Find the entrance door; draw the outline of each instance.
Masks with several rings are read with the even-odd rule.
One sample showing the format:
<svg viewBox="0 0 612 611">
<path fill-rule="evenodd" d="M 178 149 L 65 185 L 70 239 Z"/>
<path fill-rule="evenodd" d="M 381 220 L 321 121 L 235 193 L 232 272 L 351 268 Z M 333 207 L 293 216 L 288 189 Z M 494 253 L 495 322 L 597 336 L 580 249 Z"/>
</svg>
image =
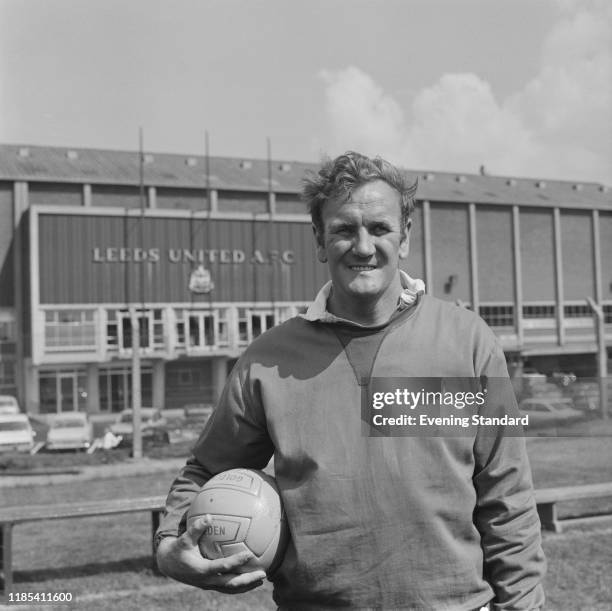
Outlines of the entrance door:
<svg viewBox="0 0 612 611">
<path fill-rule="evenodd" d="M 118 372 L 109 374 L 110 394 L 110 407 L 112 412 L 118 412 L 129 408 L 129 390 L 126 377 L 124 372 Z"/>
<path fill-rule="evenodd" d="M 58 377 L 57 393 L 58 391 L 57 400 L 58 412 L 62 412 L 77 411 L 78 407 L 77 396 L 76 374 L 60 374 Z"/>
<path fill-rule="evenodd" d="M 118 412 L 132 407 L 131 378 L 131 372 L 127 369 L 109 370 L 100 373 L 100 410 L 105 411 Z M 141 372 L 141 383 L 142 403 L 145 407 L 152 405 L 152 373 L 149 367 L 144 368 Z"/>
</svg>

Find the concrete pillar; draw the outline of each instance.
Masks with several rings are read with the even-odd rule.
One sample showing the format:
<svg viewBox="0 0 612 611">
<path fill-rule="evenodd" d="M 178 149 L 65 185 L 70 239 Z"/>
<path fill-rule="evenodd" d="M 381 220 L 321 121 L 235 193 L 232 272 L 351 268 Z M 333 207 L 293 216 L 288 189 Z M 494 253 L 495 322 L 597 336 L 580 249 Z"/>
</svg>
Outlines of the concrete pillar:
<svg viewBox="0 0 612 611">
<path fill-rule="evenodd" d="M 209 195 L 210 201 L 209 208 L 210 212 L 217 212 L 218 210 L 218 193 L 217 189 L 210 189 L 209 191 Z"/>
<path fill-rule="evenodd" d="M 595 293 L 594 297 L 597 304 L 602 304 L 602 265 L 601 256 L 600 233 L 599 210 L 592 210 L 592 234 L 593 256 L 594 269 L 595 287 Z"/>
<path fill-rule="evenodd" d="M 215 403 L 218 401 L 224 388 L 227 377 L 227 357 L 219 356 L 212 359 L 212 383 L 213 387 L 212 398 Z"/>
<path fill-rule="evenodd" d="M 470 270 L 471 284 L 470 286 L 472 310 L 478 315 L 480 306 L 479 297 L 478 270 L 477 238 L 476 217 L 476 207 L 474 203 L 469 203 L 469 239 L 470 249 L 469 253 L 470 257 Z"/>
<path fill-rule="evenodd" d="M 25 364 L 26 344 L 30 339 L 32 332 L 26 334 L 26 323 L 23 313 L 31 308 L 26 308 L 23 300 L 24 290 L 24 283 L 29 279 L 29 274 L 24 274 L 25 264 L 23 258 L 23 248 L 22 233 L 20 226 L 21 219 L 28 206 L 29 199 L 27 182 L 16 181 L 13 186 L 13 252 L 14 306 L 17 339 L 16 346 L 16 369 L 15 373 L 17 392 L 17 397 L 23 409 L 27 411 L 38 410 L 38 406 L 30 405 L 29 400 L 27 368 Z"/>
<path fill-rule="evenodd" d="M 554 245 L 555 279 L 556 311 L 557 330 L 558 340 L 558 345 L 564 345 L 565 341 L 564 318 L 564 289 L 563 282 L 562 259 L 561 228 L 560 209 L 556 207 L 553 209 Z"/>
<path fill-rule="evenodd" d="M 429 201 L 423 201 L 422 220 L 423 218 L 423 233 L 424 255 L 424 271 L 426 290 L 427 293 L 433 295 L 433 271 L 431 245 L 431 224 L 430 205 Z"/>
<path fill-rule="evenodd" d="M 153 378 L 152 399 L 154 407 L 163 408 L 165 405 L 165 361 L 162 359 L 155 359 L 153 362 Z"/>
<path fill-rule="evenodd" d="M 148 189 L 148 203 L 147 201 L 148 208 L 154 209 L 157 208 L 156 199 L 156 187 L 153 186 L 149 186 Z"/>
<path fill-rule="evenodd" d="M 100 401 L 99 378 L 99 367 L 98 363 L 87 363 L 87 394 L 86 409 L 88 414 L 97 413 L 100 411 Z"/>
<path fill-rule="evenodd" d="M 31 359 L 25 359 L 23 363 L 23 374 L 24 378 L 23 399 L 21 404 L 28 413 L 35 414 L 40 413 L 40 393 L 38 367 L 32 364 Z"/>
<path fill-rule="evenodd" d="M 524 338 L 522 309 L 523 303 L 522 280 L 521 239 L 519 209 L 518 205 L 512 205 L 512 224 L 513 246 L 513 266 L 515 326 L 517 337 L 518 346 L 522 346 Z"/>
<path fill-rule="evenodd" d="M 83 184 L 83 206 L 84 206 L 88 207 L 92 205 L 92 189 L 91 184 Z"/>
<path fill-rule="evenodd" d="M 276 196 L 274 192 L 270 191 L 268 194 L 268 211 L 271 216 L 275 215 L 276 209 Z"/>
</svg>

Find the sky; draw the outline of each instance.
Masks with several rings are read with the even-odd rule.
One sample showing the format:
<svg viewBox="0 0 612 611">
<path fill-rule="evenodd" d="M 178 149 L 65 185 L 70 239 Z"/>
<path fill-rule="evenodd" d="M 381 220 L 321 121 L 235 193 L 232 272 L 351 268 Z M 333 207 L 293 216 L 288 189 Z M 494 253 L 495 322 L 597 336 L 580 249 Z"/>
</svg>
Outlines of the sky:
<svg viewBox="0 0 612 611">
<path fill-rule="evenodd" d="M 408 169 L 476 173 L 482 164 L 489 174 L 612 183 L 612 2 L 605 0 L 0 0 L 0 143 L 133 150 L 138 148 L 138 128 L 142 127 L 146 151 L 203 154 L 208 131 L 211 155 L 265 158 L 269 137 L 273 158 L 313 162 L 351 150 L 382 156 Z"/>
</svg>

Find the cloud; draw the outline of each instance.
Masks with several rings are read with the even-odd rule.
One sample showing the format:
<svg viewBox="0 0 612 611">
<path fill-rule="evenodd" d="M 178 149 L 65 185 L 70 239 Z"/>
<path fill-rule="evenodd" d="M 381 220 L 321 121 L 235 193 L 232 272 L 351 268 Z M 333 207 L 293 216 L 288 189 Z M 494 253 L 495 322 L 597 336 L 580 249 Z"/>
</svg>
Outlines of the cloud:
<svg viewBox="0 0 612 611">
<path fill-rule="evenodd" d="M 488 83 L 473 74 L 446 74 L 432 87 L 423 90 L 415 97 L 412 107 L 412 120 L 407 136 L 417 147 L 419 160 L 427 167 L 435 168 L 437 163 L 453 169 L 474 171 L 480 164 L 507 165 L 509 160 L 524 154 L 531 144 L 530 135 L 516 116 L 497 102 Z"/>
<path fill-rule="evenodd" d="M 322 71 L 319 75 L 325 84 L 326 108 L 328 120 L 333 127 L 332 134 L 334 148 L 357 149 L 363 151 L 376 150 L 383 147 L 387 152 L 401 146 L 402 136 L 406 129 L 402 110 L 398 103 L 389 95 L 367 74 L 355 67 L 350 67 L 339 72 Z"/>
<path fill-rule="evenodd" d="M 599 1 L 559 0 L 560 18 L 543 42 L 537 75 L 519 90 L 501 100 L 497 99 L 489 84 L 474 73 L 444 74 L 432 85 L 416 93 L 409 107 L 404 108 L 369 75 L 353 66 L 335 72 L 323 71 L 320 75 L 325 85 L 326 106 L 332 140 L 330 144 L 338 153 L 351 147 L 372 154 L 380 154 L 406 167 L 473 172 L 483 163 L 494 174 L 537 176 L 612 183 L 612 3 Z"/>
</svg>

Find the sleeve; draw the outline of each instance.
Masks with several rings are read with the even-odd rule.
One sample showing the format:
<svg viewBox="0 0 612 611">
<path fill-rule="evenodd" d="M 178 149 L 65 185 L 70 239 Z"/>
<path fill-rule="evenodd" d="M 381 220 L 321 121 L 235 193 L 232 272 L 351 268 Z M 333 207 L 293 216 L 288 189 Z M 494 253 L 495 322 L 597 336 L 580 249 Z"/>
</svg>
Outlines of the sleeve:
<svg viewBox="0 0 612 611">
<path fill-rule="evenodd" d="M 273 453 L 273 446 L 268 434 L 263 407 L 257 387 L 257 383 L 252 382 L 248 365 L 241 359 L 234 368 L 229 377 L 217 406 L 192 450 L 193 454 L 172 484 L 166 500 L 165 512 L 155 536 L 156 545 L 164 536 L 179 536 L 185 529 L 186 513 L 193 499 L 204 484 L 213 476 L 223 471 L 234 468 L 244 468 L 263 469 L 268 463 Z"/>
<path fill-rule="evenodd" d="M 484 575 L 496 594 L 491 609 L 509 611 L 535 611 L 544 605 L 544 594 L 542 582 L 546 569 L 546 563 L 541 544 L 541 529 L 535 499 L 524 434 L 502 426 L 492 427 L 479 427 L 474 446 L 475 468 L 473 480 L 477 495 L 474 522 L 480 533 L 484 559 Z M 489 395 L 494 388 L 495 399 L 505 414 L 517 413 L 516 399 L 508 376 L 504 355 L 496 339 L 482 372 L 487 380 Z"/>
</svg>

